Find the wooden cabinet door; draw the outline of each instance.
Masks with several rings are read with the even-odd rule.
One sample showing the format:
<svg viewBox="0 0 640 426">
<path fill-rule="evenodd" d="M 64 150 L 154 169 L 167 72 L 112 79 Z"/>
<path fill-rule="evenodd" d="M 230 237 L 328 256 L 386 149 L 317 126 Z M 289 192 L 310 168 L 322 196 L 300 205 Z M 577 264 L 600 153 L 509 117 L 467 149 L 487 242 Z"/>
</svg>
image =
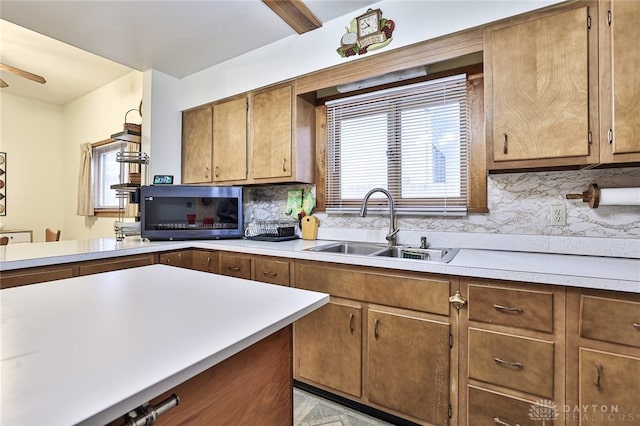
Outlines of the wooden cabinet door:
<svg viewBox="0 0 640 426">
<path fill-rule="evenodd" d="M 192 269 L 207 272 L 214 273 L 217 271 L 216 262 L 217 256 L 216 252 L 204 250 L 192 250 Z"/>
<path fill-rule="evenodd" d="M 247 179 L 247 96 L 217 104 L 213 106 L 213 182 L 219 182 L 243 180 Z"/>
<path fill-rule="evenodd" d="M 640 358 L 620 355 L 602 351 L 581 348 L 579 354 L 579 407 L 585 407 L 579 414 L 579 424 L 591 426 L 597 425 L 628 424 L 637 424 L 640 411 Z"/>
<path fill-rule="evenodd" d="M 257 179 L 262 179 L 292 176 L 292 85 L 287 85 L 282 87 L 259 92 L 253 95 L 251 115 L 251 158 L 252 178 Z"/>
<path fill-rule="evenodd" d="M 600 82 L 601 96 L 601 127 L 600 154 L 602 163 L 608 163 L 640 161 L 640 71 L 640 50 L 636 47 L 640 36 L 640 2 L 636 1 L 615 0 L 602 3 L 600 13 L 600 28 L 602 28 L 600 40 L 601 64 L 601 78 Z"/>
<path fill-rule="evenodd" d="M 485 34 L 488 53 L 485 64 L 488 68 L 487 113 L 487 131 L 491 168 L 546 166 L 554 164 L 552 159 L 572 158 L 569 163 L 581 164 L 597 161 L 598 153 L 590 149 L 589 140 L 590 123 L 589 36 L 587 27 L 588 7 L 583 6 L 523 22 L 488 30 Z M 501 162 L 521 162 L 526 160 L 541 160 L 533 163 L 501 165 Z"/>
<path fill-rule="evenodd" d="M 192 268 L 192 252 L 189 250 L 185 250 L 183 251 L 179 251 L 167 253 L 161 253 L 159 257 L 159 263 L 179 267 L 188 268 Z"/>
<path fill-rule="evenodd" d="M 182 184 L 212 182 L 212 175 L 211 171 L 212 163 L 212 109 L 208 107 L 183 112 L 182 133 Z"/>
<path fill-rule="evenodd" d="M 450 327 L 448 323 L 402 314 L 398 314 L 369 308 L 368 313 L 368 336 L 367 344 L 368 398 L 372 403 L 435 425 L 448 425 L 449 390 L 450 382 Z"/>
<path fill-rule="evenodd" d="M 361 366 L 362 354 L 361 350 L 362 308 L 359 303 L 353 302 L 332 300 L 330 303 L 297 321 L 294 326 L 294 336 L 296 359 L 296 377 L 303 381 L 310 381 L 314 384 L 345 394 L 358 398 L 362 395 L 361 380 Z"/>
</svg>

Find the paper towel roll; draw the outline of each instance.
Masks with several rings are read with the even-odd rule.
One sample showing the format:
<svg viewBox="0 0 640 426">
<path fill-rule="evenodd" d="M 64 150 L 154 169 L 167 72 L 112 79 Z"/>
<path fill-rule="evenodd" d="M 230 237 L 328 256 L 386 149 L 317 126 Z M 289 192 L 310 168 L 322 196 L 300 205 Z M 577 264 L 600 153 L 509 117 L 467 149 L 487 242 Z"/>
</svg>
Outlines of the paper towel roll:
<svg viewBox="0 0 640 426">
<path fill-rule="evenodd" d="M 633 187 L 631 188 L 600 188 L 600 198 L 599 205 L 631 205 L 640 206 L 640 187 Z"/>
</svg>

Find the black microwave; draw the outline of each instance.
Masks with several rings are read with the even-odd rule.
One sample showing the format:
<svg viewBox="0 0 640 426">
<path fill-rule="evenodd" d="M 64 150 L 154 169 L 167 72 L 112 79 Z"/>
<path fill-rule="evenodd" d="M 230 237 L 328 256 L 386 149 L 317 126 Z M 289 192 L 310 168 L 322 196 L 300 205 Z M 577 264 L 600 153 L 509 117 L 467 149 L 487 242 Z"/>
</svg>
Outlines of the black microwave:
<svg viewBox="0 0 640 426">
<path fill-rule="evenodd" d="M 150 240 L 177 240 L 243 238 L 243 218 L 242 187 L 233 186 L 227 187 L 207 186 L 169 185 L 141 186 L 140 193 L 141 236 Z"/>
</svg>

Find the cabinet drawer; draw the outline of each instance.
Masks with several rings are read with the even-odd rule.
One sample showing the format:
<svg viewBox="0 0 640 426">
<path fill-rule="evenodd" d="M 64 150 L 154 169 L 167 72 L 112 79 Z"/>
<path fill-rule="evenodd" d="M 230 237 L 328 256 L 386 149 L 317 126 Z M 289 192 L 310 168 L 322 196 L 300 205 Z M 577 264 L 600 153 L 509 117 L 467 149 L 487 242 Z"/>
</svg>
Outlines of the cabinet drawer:
<svg viewBox="0 0 640 426">
<path fill-rule="evenodd" d="M 616 299 L 587 296 L 581 296 L 581 310 L 580 333 L 581 337 L 640 347 L 640 303 Z"/>
<path fill-rule="evenodd" d="M 553 406 L 544 406 L 538 405 L 534 406 L 534 402 L 509 396 L 499 393 L 490 391 L 472 386 L 468 386 L 468 417 L 467 425 L 472 426 L 479 426 L 514 425 L 528 426 L 553 425 L 553 420 L 556 413 Z M 538 415 L 530 415 L 535 408 Z M 544 419 L 544 423 L 540 422 Z"/>
<path fill-rule="evenodd" d="M 219 260 L 219 274 L 247 279 L 251 279 L 251 258 L 247 257 L 232 255 L 221 253 Z"/>
<path fill-rule="evenodd" d="M 216 268 L 216 252 L 209 251 L 203 250 L 192 250 L 192 265 L 193 269 L 206 272 L 215 273 L 217 269 Z"/>
<path fill-rule="evenodd" d="M 553 397 L 553 385 L 554 369 L 553 358 L 554 346 L 552 342 L 469 328 L 469 376 L 475 379 L 526 392 L 536 395 L 547 397 Z"/>
<path fill-rule="evenodd" d="M 186 250 L 182 251 L 166 253 L 161 253 L 159 257 L 159 262 L 166 265 L 178 267 L 188 268 L 192 268 L 192 254 L 190 250 Z"/>
<path fill-rule="evenodd" d="M 261 259 L 255 259 L 255 271 L 254 280 L 274 284 L 289 286 L 290 284 L 290 263 L 287 261 L 280 261 Z"/>
<path fill-rule="evenodd" d="M 549 292 L 514 289 L 471 284 L 468 291 L 468 310 L 469 320 L 548 332 L 553 332 L 553 294 Z"/>
</svg>

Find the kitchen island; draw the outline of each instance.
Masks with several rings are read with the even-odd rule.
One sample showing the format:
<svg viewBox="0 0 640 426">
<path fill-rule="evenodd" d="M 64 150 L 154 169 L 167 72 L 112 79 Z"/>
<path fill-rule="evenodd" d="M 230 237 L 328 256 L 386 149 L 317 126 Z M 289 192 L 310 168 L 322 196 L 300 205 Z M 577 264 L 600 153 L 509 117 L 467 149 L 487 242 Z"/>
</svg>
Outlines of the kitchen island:
<svg viewBox="0 0 640 426">
<path fill-rule="evenodd" d="M 0 301 L 2 344 L 0 423 L 10 425 L 35 425 L 104 424 L 117 419 L 139 406 L 175 389 L 183 402 L 173 410 L 190 407 L 191 422 L 196 422 L 203 407 L 230 407 L 232 401 L 210 400 L 193 400 L 192 394 L 180 395 L 180 384 L 191 383 L 191 388 L 205 385 L 225 396 L 244 391 L 245 399 L 232 409 L 260 417 L 281 404 L 276 398 L 283 398 L 285 406 L 279 408 L 280 424 L 290 424 L 292 420 L 290 324 L 328 302 L 326 294 L 270 285 L 162 265 L 154 265 L 2 290 Z M 284 353 L 273 372 L 264 372 L 264 363 L 269 361 L 270 347 L 275 355 Z M 256 379 L 254 384 L 234 382 L 231 389 L 220 389 L 228 384 L 218 379 L 236 377 L 246 380 Z M 253 424 L 267 424 L 262 417 Z M 266 386 L 259 387 L 261 374 Z M 234 370 L 220 372 L 221 367 Z"/>
</svg>

